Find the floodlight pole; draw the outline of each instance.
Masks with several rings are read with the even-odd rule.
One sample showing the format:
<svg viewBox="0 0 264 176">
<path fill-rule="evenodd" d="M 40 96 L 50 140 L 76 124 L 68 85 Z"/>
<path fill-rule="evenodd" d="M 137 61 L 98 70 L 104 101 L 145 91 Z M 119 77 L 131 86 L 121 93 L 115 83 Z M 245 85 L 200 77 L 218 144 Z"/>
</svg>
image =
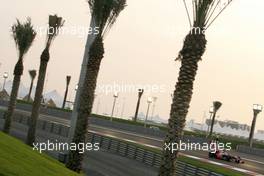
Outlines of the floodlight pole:
<svg viewBox="0 0 264 176">
<path fill-rule="evenodd" d="M 6 71 L 3 76 L 4 80 L 2 91 L 6 90 L 5 89 L 6 80 L 8 77 L 8 73 Z"/>
<path fill-rule="evenodd" d="M 149 111 L 150 105 L 152 102 L 153 101 L 151 97 L 149 97 L 147 101 L 148 105 L 146 115 L 144 122 L 144 128 L 146 128 L 147 127 L 147 123 Z"/>
</svg>

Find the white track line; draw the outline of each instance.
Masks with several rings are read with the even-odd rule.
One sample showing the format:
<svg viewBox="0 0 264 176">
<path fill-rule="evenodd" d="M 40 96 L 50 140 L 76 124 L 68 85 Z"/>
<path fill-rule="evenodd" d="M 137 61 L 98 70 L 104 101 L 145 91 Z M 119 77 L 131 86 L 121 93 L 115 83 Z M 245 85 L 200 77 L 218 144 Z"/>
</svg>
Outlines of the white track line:
<svg viewBox="0 0 264 176">
<path fill-rule="evenodd" d="M 235 167 L 231 166 L 226 164 L 220 163 L 206 159 L 197 157 L 195 156 L 188 155 L 186 154 L 180 153 L 181 155 L 198 160 L 212 164 L 227 168 L 233 170 L 241 172 L 251 176 L 264 176 L 262 175 L 248 170 Z M 105 134 L 91 130 L 89 130 L 90 132 L 98 134 L 104 136 L 106 136 L 117 139 L 121 140 L 120 139 L 125 141 L 137 144 L 140 144 L 145 146 L 154 148 L 158 149 L 162 149 L 159 147 L 155 146 L 146 144 L 132 140 L 130 140 L 114 136 L 115 135 L 111 135 Z"/>
<path fill-rule="evenodd" d="M 96 125 L 91 125 L 91 127 L 100 128 L 98 129 L 103 129 L 119 133 L 121 133 L 137 137 L 148 139 L 160 142 L 163 142 L 163 140 L 157 139 L 151 137 L 139 135 L 138 134 L 124 131 L 112 129 L 104 127 L 103 127 Z M 246 158 L 243 157 L 243 160 L 245 160 L 256 163 L 264 165 L 264 162 L 259 161 Z M 147 145 L 149 144 L 145 144 L 143 145 Z M 154 148 L 157 146 L 153 146 Z"/>
<path fill-rule="evenodd" d="M 264 162 L 261 162 L 256 160 L 248 159 L 243 157 L 243 161 L 244 160 L 248 161 L 253 162 L 264 165 Z"/>
<path fill-rule="evenodd" d="M 252 174 L 255 176 L 263 176 L 260 174 L 256 174 L 258 173 L 253 172 L 243 169 L 220 163 L 205 159 L 184 154 L 181 153 L 181 155 L 183 155 L 192 158 L 200 160 L 204 160 L 209 163 L 211 163 L 216 165 L 220 165 L 234 170 L 241 171 L 248 174 Z M 163 142 L 163 140 L 156 139 L 151 137 L 139 135 L 135 133 L 133 133 L 117 130 L 107 128 L 95 125 L 91 125 L 92 127 L 104 129 L 112 131 L 135 136 L 144 138 L 161 142 Z M 135 141 L 122 138 L 122 140 L 123 140 L 137 144 L 140 144 L 149 147 L 158 149 L 162 149 L 159 147 L 147 144 L 141 143 Z M 95 131 L 89 130 L 91 132 L 118 139 L 121 139 L 116 137 L 117 136 L 103 134 Z M 245 158 L 242 159 L 253 162 L 260 164 L 264 164 L 264 162 L 262 162 Z M 40 116 L 41 116 L 52 118 L 55 116 L 52 116 L 40 114 Z M 15 110 L 18 111 L 28 113 L 29 113 L 28 111 L 20 110 Z M 65 121 L 67 125 L 67 122 L 69 120 L 64 119 L 62 120 Z M 4 109 L 3 106 L 0 106 L 0 109 Z M 55 123 L 60 123 L 58 122 L 57 122 Z M 42 119 L 44 119 L 43 117 Z M 45 120 L 47 120 L 46 118 Z"/>
<path fill-rule="evenodd" d="M 153 140 L 160 142 L 163 142 L 163 140 L 154 138 L 148 136 L 138 135 L 140 134 L 125 131 L 112 129 L 96 125 L 89 125 L 92 127 L 99 128 L 111 131 L 125 134 L 129 135 L 143 138 Z"/>
</svg>

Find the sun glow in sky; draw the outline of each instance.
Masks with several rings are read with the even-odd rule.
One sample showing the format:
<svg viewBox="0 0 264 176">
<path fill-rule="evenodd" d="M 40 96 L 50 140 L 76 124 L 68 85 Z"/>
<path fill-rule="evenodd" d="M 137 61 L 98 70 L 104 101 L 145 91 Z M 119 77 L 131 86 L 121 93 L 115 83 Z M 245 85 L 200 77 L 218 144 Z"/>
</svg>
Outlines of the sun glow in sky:
<svg viewBox="0 0 264 176">
<path fill-rule="evenodd" d="M 195 83 L 194 92 L 188 118 L 202 122 L 204 111 L 207 115 L 213 100 L 218 100 L 223 103 L 218 116 L 222 120 L 228 119 L 250 124 L 253 116 L 252 107 L 254 103 L 264 104 L 264 57 L 263 43 L 264 37 L 263 33 L 264 29 L 263 10 L 264 0 L 235 0 L 206 32 L 208 43 L 206 52 L 199 64 L 199 68 Z M 119 16 L 116 23 L 105 39 L 105 56 L 102 62 L 101 69 L 98 80 L 99 85 L 116 83 L 123 84 L 145 84 L 166 85 L 166 91 L 152 95 L 158 97 L 155 112 L 164 118 L 168 118 L 170 109 L 171 99 L 170 95 L 177 80 L 180 63 L 173 61 L 182 47 L 183 40 L 189 29 L 189 25 L 182 0 L 128 0 L 126 9 Z M 32 17 L 32 22 L 36 28 L 47 25 L 48 15 L 56 13 L 66 19 L 65 27 L 80 26 L 89 27 L 90 15 L 88 4 L 85 0 L 70 0 L 66 1 L 56 0 L 37 1 L 33 0 L 12 0 L 3 2 L 0 8 L 1 22 L 0 35 L 1 41 L 0 46 L 1 60 L 0 77 L 7 70 L 11 76 L 17 57 L 16 48 L 10 32 L 10 26 L 14 23 L 16 18 L 23 20 L 28 16 Z M 51 57 L 48 67 L 48 79 L 45 91 L 56 89 L 63 95 L 65 86 L 65 78 L 67 74 L 72 75 L 69 97 L 72 101 L 74 97 L 74 89 L 78 79 L 86 39 L 86 35 L 82 36 L 70 35 L 61 35 L 55 41 L 51 49 Z M 44 47 L 45 35 L 38 35 L 36 39 L 25 58 L 25 71 L 21 81 L 25 84 L 29 83 L 28 69 L 38 69 L 40 55 Z M 125 116 L 132 116 L 135 110 L 137 93 L 120 93 L 117 106 L 120 114 L 124 96 L 126 101 Z M 113 99 L 112 94 L 107 95 L 99 94 L 101 103 L 99 113 L 110 113 Z M 142 100 L 140 111 L 145 112 L 147 108 L 147 99 L 150 95 L 144 94 Z M 264 113 L 259 113 L 257 128 L 263 130 L 264 120 Z"/>
</svg>

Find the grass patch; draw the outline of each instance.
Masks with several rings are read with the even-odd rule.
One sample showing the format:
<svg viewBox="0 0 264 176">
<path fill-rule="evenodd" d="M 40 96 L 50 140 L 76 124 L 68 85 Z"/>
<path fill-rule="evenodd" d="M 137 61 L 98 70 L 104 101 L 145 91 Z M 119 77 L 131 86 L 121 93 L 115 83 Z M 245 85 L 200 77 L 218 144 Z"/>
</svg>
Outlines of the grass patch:
<svg viewBox="0 0 264 176">
<path fill-rule="evenodd" d="M 60 175 L 67 176 L 80 176 L 83 174 L 78 174 L 66 168 L 63 164 L 56 160 L 50 157 L 45 154 L 40 154 L 36 151 L 33 151 L 31 147 L 28 146 L 20 141 L 1 132 L 0 133 L 0 176 L 37 176 L 35 175 L 42 176 L 56 176 Z"/>
<path fill-rule="evenodd" d="M 180 156 L 179 159 L 181 161 L 192 165 L 197 167 L 202 168 L 207 170 L 212 171 L 216 173 L 221 174 L 225 176 L 246 176 L 246 174 L 236 171 L 233 171 L 233 170 L 222 167 L 217 166 L 213 164 L 208 163 L 199 161 L 200 160 L 196 160 L 185 156 Z"/>
</svg>

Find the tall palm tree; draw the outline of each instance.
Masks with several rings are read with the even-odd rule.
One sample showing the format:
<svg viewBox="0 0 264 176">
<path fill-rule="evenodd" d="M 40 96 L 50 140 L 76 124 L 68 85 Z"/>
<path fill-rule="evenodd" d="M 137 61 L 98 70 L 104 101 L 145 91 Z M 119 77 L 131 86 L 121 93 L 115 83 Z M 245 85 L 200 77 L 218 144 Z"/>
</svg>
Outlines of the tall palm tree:
<svg viewBox="0 0 264 176">
<path fill-rule="evenodd" d="M 228 0 L 228 2 L 222 5 L 221 0 L 194 0 L 189 4 L 192 6 L 192 10 L 189 11 L 187 3 L 183 0 L 186 8 L 191 29 L 189 33 L 185 38 L 182 50 L 179 53 L 177 60 L 181 61 L 181 67 L 179 72 L 178 81 L 176 84 L 175 89 L 173 96 L 173 101 L 171 105 L 170 116 L 168 123 L 168 131 L 164 141 L 164 144 L 162 160 L 159 172 L 159 176 L 172 176 L 176 175 L 176 167 L 178 154 L 178 150 L 173 152 L 167 149 L 164 145 L 169 145 L 174 143 L 179 144 L 183 136 L 183 131 L 193 91 L 193 86 L 195 78 L 198 68 L 198 63 L 201 59 L 206 49 L 206 44 L 207 42 L 204 34 L 206 30 L 215 20 L 231 2 L 233 0 Z M 188 12 L 193 12 L 193 20 L 191 20 L 190 13 Z M 225 6 L 222 8 L 218 8 L 223 5 Z"/>
<path fill-rule="evenodd" d="M 36 72 L 38 71 L 34 70 L 29 70 L 29 74 L 31 79 L 31 82 L 29 91 L 27 99 L 28 103 L 30 101 L 32 90 L 34 81 L 36 76 Z"/>
<path fill-rule="evenodd" d="M 136 108 L 135 114 L 133 119 L 136 123 L 138 115 L 138 114 L 140 103 L 141 98 L 144 92 L 144 89 L 138 89 L 138 98 Z"/>
<path fill-rule="evenodd" d="M 32 146 L 33 142 L 35 141 L 36 125 L 39 114 L 39 110 L 41 103 L 43 90 L 48 62 L 50 58 L 49 50 L 52 43 L 56 37 L 59 33 L 59 29 L 63 26 L 64 22 L 64 20 L 56 15 L 50 15 L 49 18 L 49 27 L 47 35 L 46 45 L 45 48 L 42 53 L 40 59 L 40 65 L 39 69 L 37 85 L 34 99 L 33 103 L 32 112 L 29 123 L 29 127 L 27 135 L 27 139 L 26 143 Z"/>
<path fill-rule="evenodd" d="M 31 46 L 34 40 L 36 35 L 36 31 L 33 28 L 30 18 L 28 18 L 26 22 L 22 23 L 18 20 L 17 19 L 17 23 L 13 25 L 11 29 L 12 33 L 18 52 L 18 60 L 15 66 L 13 74 L 14 74 L 14 78 L 11 93 L 10 99 L 7 112 L 5 114 L 5 122 L 3 131 L 6 133 L 9 133 L 11 125 L 12 117 L 14 110 L 18 93 L 20 82 L 21 76 L 23 73 L 23 60 L 25 55 Z"/>
<path fill-rule="evenodd" d="M 85 142 L 85 138 L 87 131 L 88 122 L 88 118 L 91 114 L 92 106 L 93 104 L 98 72 L 99 72 L 100 64 L 104 54 L 104 49 L 103 40 L 109 30 L 112 26 L 116 20 L 121 11 L 125 8 L 126 4 L 126 0 L 89 0 L 88 3 L 89 3 L 92 19 L 99 28 L 99 31 L 89 50 L 87 68 L 84 79 L 84 83 L 81 89 L 80 97 L 80 103 L 78 107 L 77 114 L 78 112 L 76 127 L 74 133 L 72 142 L 76 143 L 76 144 L 80 143 Z M 81 171 L 81 163 L 83 159 L 83 154 L 79 153 L 79 149 L 69 152 L 69 159 L 66 166 L 72 170 L 79 172 Z"/>
<path fill-rule="evenodd" d="M 62 107 L 63 110 L 65 107 L 66 102 L 67 98 L 69 83 L 70 85 L 71 76 L 66 76 L 66 88 L 63 102 Z"/>
<path fill-rule="evenodd" d="M 214 101 L 213 104 L 213 114 L 212 118 L 211 123 L 210 133 L 209 133 L 208 137 L 211 138 L 213 133 L 213 129 L 215 121 L 216 114 L 218 110 L 219 110 L 222 105 L 223 104 L 219 101 Z"/>
</svg>

